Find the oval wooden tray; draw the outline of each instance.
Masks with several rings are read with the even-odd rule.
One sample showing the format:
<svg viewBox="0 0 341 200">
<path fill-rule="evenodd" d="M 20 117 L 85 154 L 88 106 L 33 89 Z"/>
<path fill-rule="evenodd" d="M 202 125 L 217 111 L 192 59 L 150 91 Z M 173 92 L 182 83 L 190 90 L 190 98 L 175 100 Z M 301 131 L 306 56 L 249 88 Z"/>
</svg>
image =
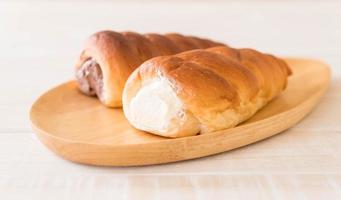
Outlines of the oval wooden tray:
<svg viewBox="0 0 341 200">
<path fill-rule="evenodd" d="M 131 166 L 157 164 L 190 159 L 211 155 L 247 145 L 272 136 L 294 125 L 310 112 L 317 103 L 328 87 L 330 78 L 329 66 L 316 60 L 302 59 L 286 59 L 293 71 L 293 75 L 289 79 L 288 87 L 283 93 L 246 122 L 234 128 L 208 134 L 175 139 L 164 138 L 133 129 L 124 117 L 121 109 L 109 109 L 105 107 L 95 98 L 84 96 L 77 89 L 74 81 L 65 83 L 43 94 L 34 104 L 31 109 L 30 117 L 33 128 L 42 142 L 53 151 L 64 158 L 76 162 L 95 165 L 112 166 Z"/>
</svg>

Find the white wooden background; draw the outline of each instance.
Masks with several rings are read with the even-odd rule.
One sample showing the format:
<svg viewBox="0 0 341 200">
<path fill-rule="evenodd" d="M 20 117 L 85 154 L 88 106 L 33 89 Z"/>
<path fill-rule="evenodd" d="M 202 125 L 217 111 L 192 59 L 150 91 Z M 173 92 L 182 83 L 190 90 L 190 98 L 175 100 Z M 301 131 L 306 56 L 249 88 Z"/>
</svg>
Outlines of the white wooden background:
<svg viewBox="0 0 341 200">
<path fill-rule="evenodd" d="M 155 2 L 149 1 L 132 2 L 86 1 L 8 1 L 0 1 L 0 184 L 0 199 L 136 199 L 140 198 L 153 199 L 214 199 L 218 198 L 233 199 L 341 199 L 341 1 L 241 1 L 237 2 L 209 1 L 184 1 Z M 300 124 L 281 134 L 261 142 L 229 152 L 205 158 L 171 164 L 145 167 L 107 168 L 79 165 L 63 160 L 52 153 L 37 140 L 29 125 L 28 114 L 30 106 L 39 95 L 49 88 L 72 78 L 74 61 L 81 50 L 82 43 L 89 34 L 102 29 L 111 29 L 119 31 L 130 30 L 141 32 L 178 32 L 213 38 L 237 47 L 252 47 L 279 55 L 317 58 L 325 61 L 332 66 L 333 78 L 330 89 L 318 107 Z"/>
</svg>

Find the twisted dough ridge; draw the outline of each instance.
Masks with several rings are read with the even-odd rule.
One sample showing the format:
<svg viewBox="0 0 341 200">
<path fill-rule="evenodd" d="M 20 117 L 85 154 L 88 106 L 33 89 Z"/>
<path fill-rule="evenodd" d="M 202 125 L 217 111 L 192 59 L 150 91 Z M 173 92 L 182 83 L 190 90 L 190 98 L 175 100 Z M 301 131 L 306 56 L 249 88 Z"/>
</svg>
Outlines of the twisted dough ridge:
<svg viewBox="0 0 341 200">
<path fill-rule="evenodd" d="M 169 137 L 180 137 L 206 133 L 233 127 L 249 118 L 270 101 L 281 93 L 285 88 L 287 84 L 287 78 L 291 73 L 290 69 L 284 61 L 269 54 L 264 54 L 252 49 L 235 49 L 223 46 L 199 50 L 193 50 L 170 56 L 163 56 L 151 59 L 142 64 L 129 78 L 124 89 L 123 100 L 125 114 L 130 123 L 136 128 L 156 134 Z M 150 96 L 144 97 L 143 101 L 136 98 L 143 89 L 152 83 L 160 82 L 160 80 L 165 80 L 181 103 L 181 107 L 176 115 L 165 114 L 164 116 L 155 114 L 155 119 L 167 119 L 171 119 L 166 122 L 162 120 L 158 123 L 165 124 L 163 128 L 142 123 L 147 122 L 149 115 L 131 109 L 132 102 L 137 101 L 141 106 L 149 101 L 153 101 L 153 94 L 157 95 L 161 92 L 151 91 Z M 170 95 L 171 100 L 166 100 L 159 105 L 165 104 L 165 109 L 169 107 L 173 109 L 172 105 L 167 105 L 178 101 Z M 156 113 L 160 108 L 154 107 Z M 163 93 L 160 102 L 166 95 Z"/>
<path fill-rule="evenodd" d="M 132 72 L 136 68 L 145 61 L 156 56 L 170 55 L 193 49 L 209 48 L 210 47 L 223 45 L 223 44 L 191 36 L 185 36 L 174 33 L 162 35 L 153 33 L 151 34 L 140 34 L 132 32 L 124 32 L 120 33 L 112 31 L 104 31 L 93 34 L 86 42 L 85 47 L 77 61 L 76 66 L 76 78 L 80 89 L 84 94 L 91 95 L 97 95 L 104 105 L 111 107 L 118 107 L 122 106 L 121 97 L 124 85 L 128 77 Z"/>
</svg>

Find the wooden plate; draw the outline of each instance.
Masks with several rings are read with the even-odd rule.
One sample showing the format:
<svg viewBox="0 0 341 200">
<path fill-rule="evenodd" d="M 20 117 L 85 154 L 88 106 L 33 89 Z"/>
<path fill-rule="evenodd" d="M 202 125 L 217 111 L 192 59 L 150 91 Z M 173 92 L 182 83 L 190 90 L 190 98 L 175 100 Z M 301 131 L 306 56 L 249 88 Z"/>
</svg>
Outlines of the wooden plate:
<svg viewBox="0 0 341 200">
<path fill-rule="evenodd" d="M 302 59 L 286 59 L 293 71 L 293 76 L 290 77 L 288 87 L 282 95 L 274 100 L 246 122 L 234 128 L 208 134 L 175 139 L 164 138 L 133 129 L 124 117 L 121 109 L 110 109 L 105 107 L 95 98 L 84 96 L 77 89 L 74 81 L 65 83 L 43 94 L 34 104 L 31 109 L 30 117 L 33 128 L 42 142 L 53 151 L 64 158 L 76 162 L 95 165 L 112 166 L 128 166 L 157 164 L 190 159 L 211 155 L 247 145 L 272 136 L 294 125 L 310 112 L 325 92 L 329 84 L 330 76 L 329 66 L 316 60 Z"/>
</svg>

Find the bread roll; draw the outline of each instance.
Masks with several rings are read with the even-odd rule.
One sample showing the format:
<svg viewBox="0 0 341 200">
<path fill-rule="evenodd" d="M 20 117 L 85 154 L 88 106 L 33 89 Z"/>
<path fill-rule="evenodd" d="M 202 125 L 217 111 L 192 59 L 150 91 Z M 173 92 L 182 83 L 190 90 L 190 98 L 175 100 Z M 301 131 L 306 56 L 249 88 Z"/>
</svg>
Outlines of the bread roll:
<svg viewBox="0 0 341 200">
<path fill-rule="evenodd" d="M 85 47 L 77 61 L 76 66 L 76 77 L 80 90 L 85 94 L 98 97 L 104 105 L 111 107 L 122 107 L 121 99 L 122 95 L 122 91 L 126 80 L 133 70 L 145 61 L 153 57 L 164 55 L 171 55 L 188 50 L 205 48 L 224 45 L 223 44 L 200 38 L 189 36 L 185 36 L 178 34 L 167 34 L 163 35 L 155 34 L 141 34 L 130 32 L 124 32 L 120 33 L 111 31 L 102 31 L 91 36 L 86 42 Z"/>
<path fill-rule="evenodd" d="M 123 107 L 125 116 L 134 127 L 141 130 L 168 137 L 181 137 L 207 133 L 233 127 L 249 118 L 272 99 L 280 94 L 287 84 L 287 78 L 291 73 L 287 64 L 282 60 L 271 55 L 261 53 L 251 49 L 235 49 L 221 46 L 202 50 L 193 50 L 170 56 L 163 56 L 154 58 L 147 61 L 134 71 L 126 83 L 123 94 Z"/>
</svg>

